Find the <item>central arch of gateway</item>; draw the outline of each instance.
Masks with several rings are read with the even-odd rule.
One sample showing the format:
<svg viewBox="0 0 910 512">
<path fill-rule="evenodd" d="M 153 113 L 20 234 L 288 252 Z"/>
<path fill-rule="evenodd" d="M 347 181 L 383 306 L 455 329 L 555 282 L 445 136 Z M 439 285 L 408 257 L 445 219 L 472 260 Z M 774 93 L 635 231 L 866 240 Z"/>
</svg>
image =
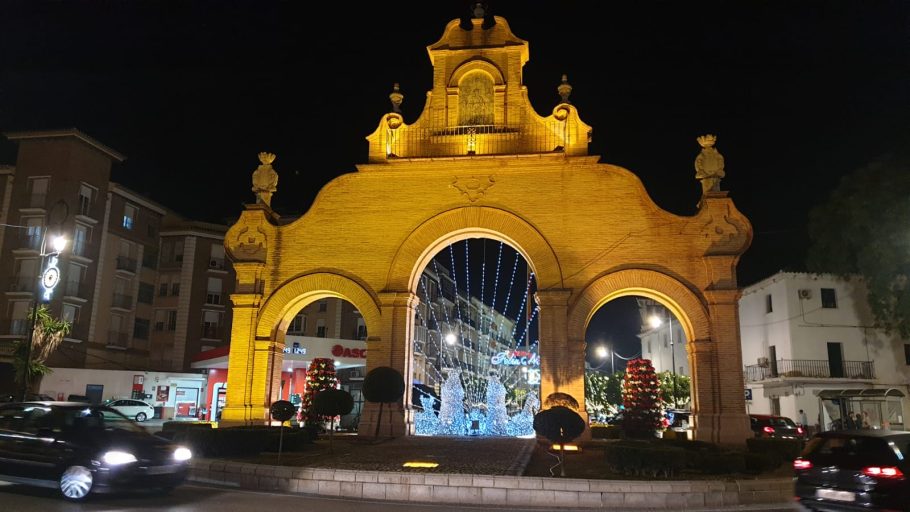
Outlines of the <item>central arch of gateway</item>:
<svg viewBox="0 0 910 512">
<path fill-rule="evenodd" d="M 584 404 L 585 330 L 594 312 L 608 301 L 627 295 L 646 296 L 667 306 L 684 326 L 691 371 L 695 437 L 716 442 L 741 444 L 750 433 L 745 411 L 738 326 L 736 264 L 752 240 L 751 226 L 724 191 L 704 191 L 695 216 L 675 216 L 655 206 L 635 174 L 587 155 L 591 132 L 569 100 L 571 87 L 564 77 L 558 89 L 562 100 L 544 117 L 531 107 L 520 76 L 529 56 L 528 43 L 513 34 L 504 18 L 493 17 L 494 24 L 475 18 L 469 30 L 454 19 L 428 51 L 434 70 L 434 81 L 421 117 L 409 125 L 398 111 L 404 97 L 395 85 L 391 107 L 369 139 L 369 163 L 326 184 L 307 213 L 291 223 L 281 222 L 269 206 L 272 188 L 261 177 L 273 172 L 267 155 L 254 175 L 258 203 L 248 205 L 226 235 L 225 246 L 236 271 L 227 401 L 221 421 L 234 424 L 268 422 L 268 405 L 277 398 L 285 332 L 293 316 L 305 305 L 328 296 L 349 300 L 362 314 L 368 333 L 367 370 L 387 365 L 411 376 L 417 283 L 424 267 L 439 250 L 456 241 L 478 237 L 497 239 L 515 248 L 530 264 L 538 283 L 541 396 L 563 391 Z M 413 433 L 410 390 L 392 411 L 395 434 Z M 369 403 L 360 419 L 361 434 L 373 433 L 377 410 Z"/>
</svg>

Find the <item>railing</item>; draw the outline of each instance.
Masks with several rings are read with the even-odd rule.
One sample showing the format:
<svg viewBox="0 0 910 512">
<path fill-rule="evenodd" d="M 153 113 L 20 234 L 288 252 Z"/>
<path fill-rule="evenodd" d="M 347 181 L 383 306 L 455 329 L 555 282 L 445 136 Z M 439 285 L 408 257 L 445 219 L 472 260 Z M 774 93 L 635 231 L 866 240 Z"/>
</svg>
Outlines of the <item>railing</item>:
<svg viewBox="0 0 910 512">
<path fill-rule="evenodd" d="M 36 233 L 34 234 L 25 234 L 20 237 L 19 249 L 29 249 L 37 251 L 40 251 L 41 245 L 41 235 Z"/>
<path fill-rule="evenodd" d="M 216 325 L 203 325 L 202 328 L 201 337 L 205 339 L 222 339 L 222 331 L 220 326 Z"/>
<path fill-rule="evenodd" d="M 800 360 L 781 359 L 771 362 L 767 365 L 745 365 L 745 378 L 747 382 L 755 382 L 775 378 L 793 378 L 797 377 L 824 378 L 875 379 L 874 362 L 870 361 L 844 361 L 839 364 L 833 364 L 828 360 Z"/>
<path fill-rule="evenodd" d="M 129 342 L 129 337 L 126 333 L 115 331 L 109 331 L 108 335 L 108 339 L 107 346 L 111 347 L 126 348 Z"/>
<path fill-rule="evenodd" d="M 9 334 L 14 335 L 18 335 L 23 336 L 28 333 L 29 325 L 29 320 L 25 319 L 14 319 L 10 321 L 10 325 Z"/>
<path fill-rule="evenodd" d="M 67 281 L 65 284 L 64 295 L 71 297 L 88 298 L 89 294 L 89 288 L 87 283 L 83 283 L 78 281 Z"/>
<path fill-rule="evenodd" d="M 137 264 L 137 260 L 126 256 L 118 256 L 116 260 L 116 270 L 122 270 L 134 273 L 136 272 Z"/>
<path fill-rule="evenodd" d="M 438 128 L 420 128 L 408 127 L 404 129 L 387 131 L 381 137 L 387 156 L 409 158 L 467 155 L 525 154 L 532 153 L 561 152 L 568 144 L 588 135 L 574 133 L 575 124 L 551 121 L 547 123 L 530 123 L 517 126 L 483 125 L 446 127 Z"/>
<path fill-rule="evenodd" d="M 214 258 L 210 258 L 209 268 L 217 270 L 225 270 L 225 263 L 224 258 L 218 258 L 212 257 Z"/>
<path fill-rule="evenodd" d="M 129 310 L 133 307 L 132 298 L 130 295 L 115 293 L 114 292 L 112 300 L 112 307 Z"/>
<path fill-rule="evenodd" d="M 11 292 L 34 292 L 37 280 L 37 277 L 20 276 L 11 277 L 7 290 Z"/>
</svg>

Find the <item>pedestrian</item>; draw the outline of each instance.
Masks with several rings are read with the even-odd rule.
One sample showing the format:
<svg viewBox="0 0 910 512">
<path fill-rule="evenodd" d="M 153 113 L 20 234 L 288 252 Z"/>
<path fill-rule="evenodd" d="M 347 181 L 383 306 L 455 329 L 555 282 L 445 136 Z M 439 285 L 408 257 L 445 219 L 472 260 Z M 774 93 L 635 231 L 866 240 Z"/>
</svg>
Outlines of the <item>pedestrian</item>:
<svg viewBox="0 0 910 512">
<path fill-rule="evenodd" d="M 843 428 L 847 430 L 852 430 L 856 428 L 854 420 L 853 414 L 848 412 L 845 417 Z"/>
<path fill-rule="evenodd" d="M 866 428 L 869 426 L 868 425 L 864 423 L 863 417 L 861 413 L 857 412 L 855 415 L 855 428 L 857 429 L 861 429 Z"/>
<path fill-rule="evenodd" d="M 806 414 L 804 410 L 800 408 L 798 417 L 800 426 L 804 427 L 804 428 L 808 426 L 808 419 Z"/>
</svg>

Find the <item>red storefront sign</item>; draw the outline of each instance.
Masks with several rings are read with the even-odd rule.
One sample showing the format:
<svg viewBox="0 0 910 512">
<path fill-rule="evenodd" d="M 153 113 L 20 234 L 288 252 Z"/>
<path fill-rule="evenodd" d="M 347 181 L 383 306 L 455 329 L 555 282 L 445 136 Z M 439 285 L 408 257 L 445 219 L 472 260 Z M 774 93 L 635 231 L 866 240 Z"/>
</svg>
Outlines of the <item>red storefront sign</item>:
<svg viewBox="0 0 910 512">
<path fill-rule="evenodd" d="M 360 358 L 366 359 L 367 355 L 367 349 L 351 348 L 345 347 L 339 344 L 333 346 L 331 352 L 333 356 L 337 357 Z"/>
</svg>

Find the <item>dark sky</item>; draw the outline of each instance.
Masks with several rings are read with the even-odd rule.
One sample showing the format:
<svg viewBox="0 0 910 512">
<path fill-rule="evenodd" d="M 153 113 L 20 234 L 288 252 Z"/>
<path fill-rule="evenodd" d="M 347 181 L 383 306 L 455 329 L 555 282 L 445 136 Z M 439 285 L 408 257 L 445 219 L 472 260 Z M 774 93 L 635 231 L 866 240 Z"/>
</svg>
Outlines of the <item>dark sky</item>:
<svg viewBox="0 0 910 512">
<path fill-rule="evenodd" d="M 389 2 L 160 1 L 5 1 L 0 3 L 0 131 L 77 127 L 129 157 L 115 172 L 114 179 L 190 217 L 223 222 L 239 213 L 242 202 L 251 201 L 250 178 L 259 151 L 276 152 L 280 183 L 272 205 L 283 214 L 303 214 L 322 185 L 366 160 L 366 140 L 389 107 L 388 96 L 393 82 L 401 82 L 406 120 L 411 123 L 419 114 L 432 77 L 426 46 L 437 41 L 447 21 L 467 14 L 469 1 Z M 515 34 L 531 43 L 524 77 L 537 112 L 548 113 L 559 99 L 555 90 L 562 73 L 567 73 L 581 118 L 595 129 L 589 152 L 635 172 L 658 205 L 677 214 L 693 214 L 699 193 L 693 167 L 698 135 L 715 132 L 728 174 L 722 185 L 752 222 L 756 238 L 739 266 L 740 285 L 748 285 L 781 269 L 799 269 L 805 256 L 807 211 L 837 185 L 840 177 L 907 139 L 910 107 L 910 2 L 896 1 L 546 2 L 490 2 L 491 11 L 506 18 Z M 0 139 L 0 163 L 14 162 L 14 145 Z"/>
</svg>

